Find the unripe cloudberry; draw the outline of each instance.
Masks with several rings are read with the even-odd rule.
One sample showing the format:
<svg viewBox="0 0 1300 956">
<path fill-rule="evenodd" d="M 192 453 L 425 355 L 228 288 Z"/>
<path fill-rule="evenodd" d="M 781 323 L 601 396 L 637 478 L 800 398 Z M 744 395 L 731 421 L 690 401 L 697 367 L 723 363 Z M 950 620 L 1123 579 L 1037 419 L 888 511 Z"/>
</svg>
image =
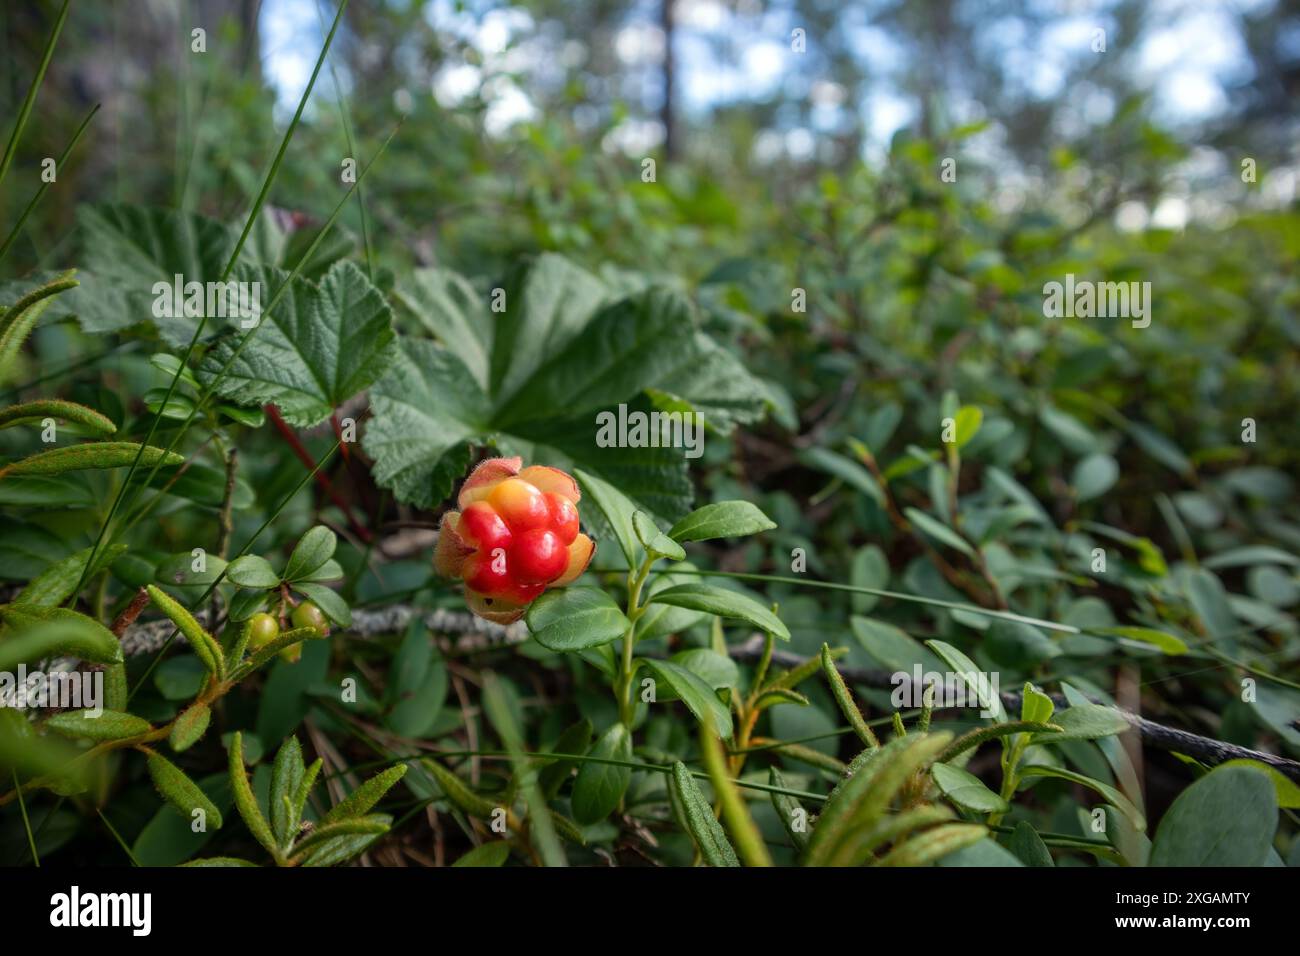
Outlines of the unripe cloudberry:
<svg viewBox="0 0 1300 956">
<path fill-rule="evenodd" d="M 568 585 L 585 571 L 596 548 L 593 540 L 579 531 L 579 488 L 572 477 L 560 469 L 537 465 L 521 468 L 520 457 L 487 459 L 474 469 L 461 488 L 458 498 L 459 509 L 443 515 L 434 561 L 438 573 L 465 581 L 466 602 L 475 614 L 505 625 L 519 619 L 527 605 L 548 588 Z"/>
</svg>

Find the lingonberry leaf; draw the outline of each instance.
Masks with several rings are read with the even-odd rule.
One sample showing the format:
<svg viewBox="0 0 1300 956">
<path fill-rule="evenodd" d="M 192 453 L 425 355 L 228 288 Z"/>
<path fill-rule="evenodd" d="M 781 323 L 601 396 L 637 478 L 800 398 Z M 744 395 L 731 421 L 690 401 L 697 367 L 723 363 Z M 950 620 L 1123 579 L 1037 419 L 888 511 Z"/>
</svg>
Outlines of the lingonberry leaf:
<svg viewBox="0 0 1300 956">
<path fill-rule="evenodd" d="M 973 695 L 979 699 L 983 709 L 992 714 L 993 719 L 1000 721 L 1007 719 L 1002 702 L 984 673 L 962 652 L 948 643 L 938 640 L 929 640 L 924 643 L 947 664 Z"/>
<path fill-rule="evenodd" d="M 1114 787 L 1080 773 L 1063 768 L 1045 765 L 1031 765 L 1020 768 L 1021 777 L 1056 777 L 1091 789 L 1099 794 L 1109 803 L 1126 816 L 1136 829 L 1141 831 L 1146 829 L 1145 817 L 1138 807 Z"/>
<path fill-rule="evenodd" d="M 639 562 L 638 555 L 639 538 L 634 525 L 636 506 L 618 488 L 606 481 L 576 468 L 575 473 L 586 496 L 595 504 L 602 514 L 610 535 L 619 545 L 629 568 L 635 568 Z"/>
<path fill-rule="evenodd" d="M 631 769 L 621 764 L 601 763 L 593 760 L 583 763 L 575 780 L 571 800 L 574 819 L 581 825 L 589 825 L 605 819 L 617 806 L 627 788 L 631 778 Z M 632 757 L 632 743 L 627 728 L 621 723 L 613 723 L 595 742 L 590 753 L 591 757 L 606 760 L 628 762 Z"/>
<path fill-rule="evenodd" d="M 931 766 L 931 775 L 939 788 L 956 806 L 979 813 L 988 813 L 993 812 L 1004 813 L 1010 811 L 1010 803 L 991 790 L 978 778 L 964 769 L 941 763 Z"/>
<path fill-rule="evenodd" d="M 1026 866 L 1051 867 L 1055 864 L 1044 842 L 1032 825 L 1027 821 L 1021 821 L 1016 827 L 1011 837 L 1010 848 Z"/>
<path fill-rule="evenodd" d="M 413 739 L 420 738 L 432 728 L 440 713 L 448 691 L 449 679 L 446 665 L 422 621 L 414 616 L 408 625 L 406 634 L 393 660 L 392 676 L 388 684 L 386 698 L 389 709 L 384 718 L 385 726 L 398 735 Z"/>
<path fill-rule="evenodd" d="M 577 651 L 608 643 L 625 635 L 631 626 L 626 616 L 608 593 L 601 589 L 588 587 L 570 587 L 546 592 L 529 606 L 525 619 L 534 638 L 546 648 L 559 652 Z"/>
<path fill-rule="evenodd" d="M 733 728 L 730 711 L 707 682 L 681 665 L 670 661 L 642 659 L 638 663 L 671 689 L 674 695 L 683 701 L 699 721 L 706 724 L 719 736 L 725 738 L 732 736 Z"/>
<path fill-rule="evenodd" d="M 670 566 L 652 577 L 645 593 L 643 612 L 637 620 L 635 638 L 637 642 L 684 631 L 703 620 L 707 615 L 702 611 L 656 603 L 651 600 L 656 593 L 677 585 L 695 582 L 698 578 L 688 573 L 674 574 L 675 570 L 694 571 L 695 567 L 687 561 Z"/>
<path fill-rule="evenodd" d="M 686 669 L 701 679 L 711 688 L 718 689 L 737 687 L 739 683 L 740 671 L 735 661 L 724 654 L 714 650 L 705 648 L 690 648 L 674 654 L 669 658 L 670 662 Z"/>
<path fill-rule="evenodd" d="M 352 621 L 351 612 L 346 602 L 337 592 L 322 584 L 300 581 L 293 585 L 294 590 L 298 591 L 310 598 L 333 623 L 346 627 L 351 625 Z"/>
<path fill-rule="evenodd" d="M 729 537 L 742 537 L 775 528 L 775 524 L 758 508 L 750 502 L 734 500 L 708 504 L 683 517 L 669 531 L 669 537 L 678 542 L 687 542 Z"/>
<path fill-rule="evenodd" d="M 257 589 L 275 588 L 280 584 L 281 577 L 267 560 L 257 555 L 244 555 L 231 562 L 226 569 L 226 579 L 241 587 Z"/>
<path fill-rule="evenodd" d="M 647 552 L 657 558 L 666 558 L 676 561 L 684 561 L 686 556 L 685 551 L 674 541 L 662 532 L 652 519 L 641 510 L 633 513 L 633 529 L 638 539 Z"/>
<path fill-rule="evenodd" d="M 651 602 L 702 611 L 722 617 L 742 620 L 782 639 L 789 640 L 791 636 L 788 628 L 773 612 L 746 595 L 709 584 L 695 582 L 677 585 L 655 593 L 650 598 Z"/>
<path fill-rule="evenodd" d="M 1051 723 L 1061 728 L 1061 733 L 1053 734 L 1048 742 L 1069 740 L 1096 739 L 1121 734 L 1131 729 L 1132 725 L 1122 713 L 1114 708 L 1098 704 L 1086 703 L 1073 706 L 1057 713 L 1051 719 Z"/>
<path fill-rule="evenodd" d="M 849 458 L 832 450 L 820 447 L 811 447 L 800 452 L 799 459 L 804 464 L 835 477 L 850 487 L 867 495 L 881 508 L 885 507 L 886 499 L 885 494 L 878 481 L 866 468 Z"/>
<path fill-rule="evenodd" d="M 1021 721 L 1044 723 L 1049 721 L 1054 711 L 1054 704 L 1050 697 L 1038 690 L 1030 683 L 1026 682 L 1022 692 Z"/>
<path fill-rule="evenodd" d="M 930 538 L 974 558 L 975 554 L 974 549 L 955 531 L 934 517 L 914 507 L 904 508 L 904 513 L 909 521 L 920 531 Z"/>
<path fill-rule="evenodd" d="M 581 756 L 586 753 L 592 742 L 593 728 L 590 719 L 584 718 L 566 729 L 551 748 L 551 753 Z M 560 759 L 549 763 L 538 773 L 538 783 L 547 799 L 553 799 L 569 776 L 575 762 Z"/>
<path fill-rule="evenodd" d="M 324 525 L 317 525 L 304 534 L 295 546 L 285 567 L 283 578 L 291 582 L 306 578 L 332 558 L 337 546 L 337 538 L 334 532 Z"/>
</svg>

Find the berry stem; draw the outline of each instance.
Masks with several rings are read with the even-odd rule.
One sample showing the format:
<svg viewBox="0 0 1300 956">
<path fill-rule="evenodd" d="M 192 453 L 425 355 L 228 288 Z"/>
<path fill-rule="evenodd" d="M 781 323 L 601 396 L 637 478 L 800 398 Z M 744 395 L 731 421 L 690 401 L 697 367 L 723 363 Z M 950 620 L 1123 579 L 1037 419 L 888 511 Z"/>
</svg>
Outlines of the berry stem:
<svg viewBox="0 0 1300 956">
<path fill-rule="evenodd" d="M 316 471 L 315 480 L 333 503 L 342 512 L 353 532 L 364 542 L 370 542 L 373 537 L 369 529 L 358 521 L 348 503 L 340 495 L 323 472 Z M 264 410 L 273 425 L 289 445 L 295 454 L 309 469 L 316 467 L 315 461 L 298 436 L 283 419 L 275 405 L 266 404 Z"/>
<path fill-rule="evenodd" d="M 627 611 L 629 626 L 623 640 L 621 671 L 615 688 L 620 710 L 620 720 L 631 734 L 635 713 L 635 701 L 632 691 L 634 660 L 634 638 L 636 622 L 644 611 L 644 607 L 640 604 L 640 595 L 654 560 L 653 556 L 648 555 L 634 576 L 629 571 L 629 593 Z"/>
</svg>

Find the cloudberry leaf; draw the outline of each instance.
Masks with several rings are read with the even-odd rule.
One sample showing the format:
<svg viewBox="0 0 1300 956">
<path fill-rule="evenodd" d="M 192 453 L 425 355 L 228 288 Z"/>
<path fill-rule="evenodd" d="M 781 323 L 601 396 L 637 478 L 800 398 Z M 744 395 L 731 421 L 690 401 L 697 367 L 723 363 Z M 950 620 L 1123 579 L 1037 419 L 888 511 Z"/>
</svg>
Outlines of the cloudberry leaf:
<svg viewBox="0 0 1300 956">
<path fill-rule="evenodd" d="M 355 264 L 344 260 L 331 267 L 318 286 L 298 277 L 274 308 L 261 316 L 260 326 L 253 330 L 233 329 L 208 353 L 199 369 L 200 380 L 214 385 L 219 394 L 241 404 L 276 403 L 287 423 L 307 427 L 327 419 L 338 405 L 372 385 L 390 366 L 394 353 L 391 311 L 382 294 Z M 262 306 L 266 306 L 289 273 L 272 266 L 236 269 L 236 280 L 261 282 Z M 229 363 L 229 368 L 219 380 L 216 375 Z"/>
<path fill-rule="evenodd" d="M 191 341 L 200 319 L 183 314 L 169 317 L 155 315 L 155 283 L 163 282 L 171 289 L 178 274 L 184 282 L 218 282 L 233 250 L 237 235 L 230 226 L 199 215 L 126 204 L 96 204 L 79 207 L 77 218 L 86 271 L 81 277 L 83 286 L 72 302 L 83 328 L 90 333 L 116 331 L 146 319 L 152 321 L 165 341 L 182 349 Z M 208 321 L 207 329 L 216 333 L 228 319 Z M 271 294 L 263 289 L 264 302 Z M 253 256 L 249 249 L 244 258 Z"/>
<path fill-rule="evenodd" d="M 690 302 L 677 292 L 656 287 L 625 295 L 557 255 L 542 255 L 528 268 L 516 271 L 501 290 L 505 311 L 496 311 L 474 297 L 470 283 L 446 273 L 422 272 L 412 287 L 398 293 L 399 311 L 412 313 L 443 345 L 419 337 L 400 340 L 402 355 L 371 393 L 374 414 L 363 439 L 380 484 L 393 489 L 398 499 L 427 507 L 447 498 L 469 463 L 468 444 L 493 444 L 501 453 L 574 471 L 577 466 L 615 486 L 648 514 L 671 519 L 687 511 L 692 494 L 684 448 L 628 447 L 623 435 L 614 447 L 597 447 L 598 413 L 656 412 L 647 395 L 665 407 L 704 410 L 708 425 L 724 433 L 736 422 L 757 419 L 768 402 L 768 389 L 697 327 Z M 613 541 L 599 514 L 592 521 L 597 535 Z"/>
</svg>

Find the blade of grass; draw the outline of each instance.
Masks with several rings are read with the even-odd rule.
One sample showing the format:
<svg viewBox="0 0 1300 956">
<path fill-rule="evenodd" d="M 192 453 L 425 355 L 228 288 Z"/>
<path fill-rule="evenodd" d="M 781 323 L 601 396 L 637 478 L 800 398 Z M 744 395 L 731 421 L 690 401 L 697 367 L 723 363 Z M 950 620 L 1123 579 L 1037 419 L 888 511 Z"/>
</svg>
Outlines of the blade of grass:
<svg viewBox="0 0 1300 956">
<path fill-rule="evenodd" d="M 350 0 L 341 0 L 336 15 L 292 119 L 261 188 L 223 274 L 222 281 L 226 280 L 236 264 L 256 220 L 266 200 L 300 120 Z"/>
<path fill-rule="evenodd" d="M 131 861 L 132 866 L 136 867 L 140 866 L 139 862 L 129 847 L 104 814 L 102 809 L 97 808 L 97 812 L 101 820 Z"/>
<path fill-rule="evenodd" d="M 337 72 L 331 62 L 330 69 L 332 82 L 335 92 L 349 156 L 356 157 L 356 149 L 350 122 Z M 357 186 L 357 204 L 360 216 L 363 242 L 367 268 L 367 275 L 373 283 L 374 275 L 373 261 L 367 214 L 363 195 L 358 181 Z M 319 3 L 315 3 L 315 7 L 320 25 L 324 29 L 324 17 Z"/>
<path fill-rule="evenodd" d="M 19 235 L 28 217 L 50 186 L 50 182 L 44 181 L 28 203 L 4 242 L 0 247 L 0 261 L 3 259 Z M 56 162 L 56 174 L 63 169 L 65 163 L 93 118 L 102 106 L 97 103 L 84 119 Z"/>
<path fill-rule="evenodd" d="M 1015 613 L 905 593 L 818 580 L 774 575 L 681 568 L 673 568 L 673 574 L 726 577 L 741 580 L 750 580 L 821 588 L 862 594 L 974 613 L 1009 621 L 1033 625 L 1062 633 L 1077 634 L 1085 633 L 1079 628 Z M 611 569 L 593 569 L 591 573 L 625 573 Z"/>
<path fill-rule="evenodd" d="M 15 789 L 18 794 L 18 799 L 25 831 L 35 867 L 40 868 L 40 863 L 33 833 L 20 786 L 16 770 L 11 770 Z"/>
<path fill-rule="evenodd" d="M 514 772 L 514 780 L 522 792 L 527 806 L 530 836 L 544 864 L 549 867 L 566 867 L 568 863 L 556 833 L 545 800 L 537 783 L 537 768 L 523 754 L 523 737 L 499 681 L 492 671 L 482 674 L 483 705 L 486 714 L 507 747 Z"/>
<path fill-rule="evenodd" d="M 399 763 L 431 757 L 481 757 L 491 759 L 509 759 L 512 755 L 505 751 L 470 750 L 454 751 L 440 750 L 351 765 L 348 772 L 360 772 L 371 769 L 387 767 Z M 667 774 L 672 772 L 672 767 L 660 764 L 566 754 L 563 759 L 567 762 L 588 763 L 627 767 L 634 770 L 659 772 Z M 769 793 L 776 793 L 824 803 L 828 796 L 807 791 L 775 787 L 771 785 L 733 778 L 733 783 L 738 787 Z M 517 756 L 553 760 L 557 757 L 555 753 L 523 751 Z M 692 776 L 699 780 L 710 780 L 709 774 L 702 771 L 691 771 Z M 322 777 L 324 781 L 339 776 L 341 772 Z"/>
<path fill-rule="evenodd" d="M 310 78 L 248 216 L 240 236 L 219 281 L 226 282 L 237 263 L 245 243 L 265 203 L 295 132 L 349 1 L 341 0 L 334 22 L 318 57 Z M 100 548 L 135 474 L 145 448 L 150 445 L 163 416 L 162 412 L 168 405 L 206 325 L 206 313 L 200 320 L 154 417 L 146 437 L 128 471 L 92 546 L 90 558 L 69 600 L 69 607 L 74 603 L 85 581 L 85 570 L 92 567 Z"/>
<path fill-rule="evenodd" d="M 103 351 L 55 369 L 25 382 L 7 388 L 0 393 L 0 399 L 8 401 L 10 397 L 16 397 L 25 391 L 62 377 L 99 364 L 116 355 L 128 354 L 141 348 L 139 340 L 129 342 L 121 342 L 107 348 Z"/>
<path fill-rule="evenodd" d="M 0 159 L 0 184 L 2 184 L 16 154 L 22 133 L 29 118 L 38 92 L 52 58 L 53 52 L 66 21 L 70 6 L 71 0 L 64 0 L 43 52 L 41 61 L 36 75 L 28 91 L 20 110 L 2 159 Z"/>
</svg>

